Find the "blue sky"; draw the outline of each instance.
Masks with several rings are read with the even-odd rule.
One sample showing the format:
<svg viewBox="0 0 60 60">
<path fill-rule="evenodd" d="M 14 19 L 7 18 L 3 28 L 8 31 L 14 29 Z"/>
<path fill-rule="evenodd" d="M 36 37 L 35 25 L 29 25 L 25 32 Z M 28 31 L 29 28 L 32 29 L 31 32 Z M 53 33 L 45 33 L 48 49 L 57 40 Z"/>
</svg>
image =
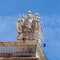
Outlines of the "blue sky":
<svg viewBox="0 0 60 60">
<path fill-rule="evenodd" d="M 16 30 L 16 26 L 18 15 L 19 13 L 24 14 L 22 13 L 27 14 L 27 11 L 30 10 L 31 10 L 33 14 L 36 12 L 38 12 L 40 14 L 42 27 L 43 27 L 44 37 L 43 42 L 42 40 L 42 44 L 45 43 L 47 44 L 46 48 L 44 48 L 45 54 L 47 55 L 48 59 L 49 60 L 60 60 L 60 35 L 59 37 L 60 33 L 60 0 L 0 0 L 0 42 L 3 42 L 1 41 L 5 42 L 9 42 L 10 41 L 11 42 L 16 41 L 17 34 Z"/>
</svg>

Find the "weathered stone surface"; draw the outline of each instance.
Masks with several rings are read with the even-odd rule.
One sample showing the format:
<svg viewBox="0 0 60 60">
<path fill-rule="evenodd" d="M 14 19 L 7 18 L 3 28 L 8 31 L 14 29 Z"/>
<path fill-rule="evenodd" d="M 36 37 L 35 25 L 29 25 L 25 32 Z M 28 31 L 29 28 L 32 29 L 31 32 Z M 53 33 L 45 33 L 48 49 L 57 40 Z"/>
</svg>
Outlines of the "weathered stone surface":
<svg viewBox="0 0 60 60">
<path fill-rule="evenodd" d="M 24 58 L 18 57 L 16 58 L 0 58 L 0 60 L 39 60 L 39 58 L 31 57 L 26 58 L 22 57 Z"/>
</svg>

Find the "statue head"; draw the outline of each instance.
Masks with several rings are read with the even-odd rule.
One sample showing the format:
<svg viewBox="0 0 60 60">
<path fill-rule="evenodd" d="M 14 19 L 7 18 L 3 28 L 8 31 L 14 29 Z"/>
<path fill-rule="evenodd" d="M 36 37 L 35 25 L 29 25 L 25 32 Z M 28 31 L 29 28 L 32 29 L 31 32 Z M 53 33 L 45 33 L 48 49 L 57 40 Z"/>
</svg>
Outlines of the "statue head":
<svg viewBox="0 0 60 60">
<path fill-rule="evenodd" d="M 20 18 L 18 18 L 18 22 L 20 22 Z"/>
<path fill-rule="evenodd" d="M 32 13 L 29 9 L 27 16 L 27 20 L 28 19 L 32 18 Z"/>
<path fill-rule="evenodd" d="M 40 21 L 39 13 L 35 13 L 34 15 L 34 19 L 38 21 L 39 19 Z"/>
<path fill-rule="evenodd" d="M 28 14 L 32 14 L 32 13 L 29 9 Z"/>
</svg>

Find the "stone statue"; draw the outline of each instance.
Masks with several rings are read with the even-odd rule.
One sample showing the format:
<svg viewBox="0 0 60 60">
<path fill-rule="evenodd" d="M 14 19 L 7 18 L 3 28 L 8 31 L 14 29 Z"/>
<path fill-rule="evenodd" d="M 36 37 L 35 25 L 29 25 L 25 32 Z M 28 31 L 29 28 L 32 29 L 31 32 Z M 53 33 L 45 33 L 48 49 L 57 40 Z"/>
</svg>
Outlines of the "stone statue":
<svg viewBox="0 0 60 60">
<path fill-rule="evenodd" d="M 22 30 L 21 21 L 20 17 L 18 17 L 18 21 L 16 27 L 17 32 L 20 33 Z"/>
<path fill-rule="evenodd" d="M 31 28 L 32 20 L 32 12 L 30 11 L 28 11 L 28 14 L 26 18 L 27 18 L 26 22 L 26 26 L 27 28 Z"/>
<path fill-rule="evenodd" d="M 22 27 L 24 23 L 24 18 L 23 15 L 21 20 L 19 16 L 18 19 L 18 20 L 16 28 L 18 33 L 22 32 Z"/>
<path fill-rule="evenodd" d="M 24 19 L 23 15 L 21 20 L 19 16 L 18 19 L 18 20 L 16 28 L 19 35 L 18 34 L 18 38 L 16 39 L 20 40 L 21 39 L 22 41 L 23 37 L 23 34 L 19 34 L 22 33 L 22 31 L 23 27 L 22 27 L 24 23 Z"/>
<path fill-rule="evenodd" d="M 35 26 L 36 24 L 36 28 L 34 32 L 34 37 L 37 41 L 38 40 L 43 38 L 43 34 L 42 29 L 40 22 L 40 17 L 38 13 L 35 13 L 34 18 L 34 19 L 36 22 Z"/>
</svg>

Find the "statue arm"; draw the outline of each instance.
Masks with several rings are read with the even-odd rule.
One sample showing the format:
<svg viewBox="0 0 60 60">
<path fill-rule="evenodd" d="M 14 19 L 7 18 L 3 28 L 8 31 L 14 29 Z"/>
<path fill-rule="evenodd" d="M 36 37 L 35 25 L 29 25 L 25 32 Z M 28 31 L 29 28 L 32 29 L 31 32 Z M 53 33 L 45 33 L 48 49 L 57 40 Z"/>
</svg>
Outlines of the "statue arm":
<svg viewBox="0 0 60 60">
<path fill-rule="evenodd" d="M 20 32 L 18 28 L 18 22 L 16 26 L 16 31 L 19 32 Z"/>
</svg>

